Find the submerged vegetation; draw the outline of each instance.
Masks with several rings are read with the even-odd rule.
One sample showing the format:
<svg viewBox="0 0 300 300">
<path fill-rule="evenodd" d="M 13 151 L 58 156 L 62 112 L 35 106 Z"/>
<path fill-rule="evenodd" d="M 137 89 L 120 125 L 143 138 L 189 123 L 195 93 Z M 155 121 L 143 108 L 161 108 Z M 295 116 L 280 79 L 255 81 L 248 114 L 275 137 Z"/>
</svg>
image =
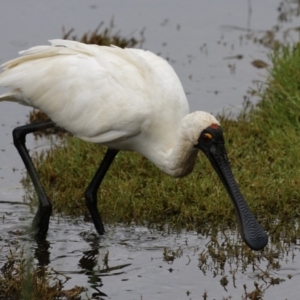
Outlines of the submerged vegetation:
<svg viewBox="0 0 300 300">
<path fill-rule="evenodd" d="M 80 294 L 86 289 L 76 286 L 71 289 L 67 290 L 63 288 L 65 282 L 67 282 L 70 278 L 46 266 L 41 266 L 33 267 L 31 259 L 29 261 L 24 252 L 24 248 L 19 245 L 9 248 L 5 263 L 2 266 L 0 270 L 0 299 L 10 299 L 37 300 L 41 299 L 46 300 L 80 300 Z"/>
<path fill-rule="evenodd" d="M 255 107 L 246 102 L 244 111 L 234 120 L 225 115 L 218 116 L 223 128 L 233 172 L 250 207 L 262 225 L 269 233 L 272 242 L 277 242 L 281 239 L 292 244 L 299 235 L 298 222 L 299 218 L 300 178 L 299 174 L 300 166 L 300 48 L 299 44 L 291 48 L 283 46 L 272 55 L 273 68 L 267 82 L 258 93 L 262 99 Z M 119 152 L 100 189 L 98 205 L 105 223 L 112 222 L 143 224 L 159 227 L 167 224 L 174 228 L 193 229 L 203 233 L 212 231 L 215 227 L 224 229 L 236 227 L 236 222 L 233 207 L 227 194 L 206 158 L 200 153 L 195 169 L 191 175 L 182 179 L 174 179 L 164 174 L 139 154 L 127 152 Z M 74 216 L 85 215 L 89 220 L 89 215 L 85 206 L 84 191 L 95 172 L 103 156 L 105 147 L 84 142 L 72 136 L 66 136 L 63 140 L 55 141 L 51 150 L 35 155 L 34 160 L 39 174 L 49 196 L 53 200 L 54 212 Z M 35 192 L 28 192 L 28 199 L 35 198 Z M 30 180 L 24 178 L 27 188 Z"/>
</svg>

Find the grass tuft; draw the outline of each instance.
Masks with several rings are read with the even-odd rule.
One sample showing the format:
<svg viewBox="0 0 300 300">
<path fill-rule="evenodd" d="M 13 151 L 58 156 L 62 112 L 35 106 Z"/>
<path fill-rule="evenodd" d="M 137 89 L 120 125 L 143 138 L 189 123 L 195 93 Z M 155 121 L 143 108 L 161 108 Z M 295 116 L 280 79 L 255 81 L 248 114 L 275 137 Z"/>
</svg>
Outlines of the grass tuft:
<svg viewBox="0 0 300 300">
<path fill-rule="evenodd" d="M 86 289 L 76 286 L 71 289 L 67 290 L 63 288 L 63 284 L 70 279 L 70 278 L 60 273 L 49 267 L 44 266 L 34 267 L 31 259 L 26 258 L 23 247 L 16 246 L 18 247 L 10 247 L 6 259 L 6 261 L 0 269 L 0 299 L 13 299 L 36 300 L 42 299 L 45 300 L 50 300 L 54 299 L 59 300 L 80 300 L 81 298 L 80 294 Z"/>
</svg>

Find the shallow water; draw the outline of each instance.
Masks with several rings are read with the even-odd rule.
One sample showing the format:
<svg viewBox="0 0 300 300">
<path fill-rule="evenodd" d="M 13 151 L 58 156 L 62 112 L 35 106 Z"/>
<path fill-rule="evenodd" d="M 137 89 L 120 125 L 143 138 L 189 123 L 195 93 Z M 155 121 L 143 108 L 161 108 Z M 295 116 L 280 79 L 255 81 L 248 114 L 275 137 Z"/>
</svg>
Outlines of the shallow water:
<svg viewBox="0 0 300 300">
<path fill-rule="evenodd" d="M 246 38 L 247 29 L 253 29 L 259 37 L 279 23 L 280 31 L 276 34 L 281 40 L 283 31 L 296 25 L 297 20 L 290 16 L 287 22 L 278 22 L 278 11 L 279 1 L 270 0 L 260 1 L 221 0 L 211 1 L 152 1 L 100 1 L 58 1 L 17 0 L 1 2 L 0 35 L 1 40 L 0 63 L 16 56 L 17 52 L 31 46 L 45 43 L 49 39 L 61 37 L 63 25 L 68 30 L 74 27 L 77 37 L 88 31 L 93 31 L 102 20 L 107 26 L 113 16 L 116 30 L 121 30 L 122 35 L 139 37 L 139 33 L 145 28 L 143 48 L 151 50 L 169 59 L 182 81 L 192 110 L 201 109 L 216 113 L 225 109 L 236 113 L 242 106 L 243 99 L 253 80 L 265 80 L 266 70 L 256 69 L 250 63 L 255 59 L 261 59 L 267 62 L 269 49 Z M 141 227 L 107 227 L 107 233 L 104 238 L 96 237 L 94 227 L 80 219 L 75 222 L 64 219 L 52 218 L 46 244 L 36 245 L 25 232 L 34 217 L 29 206 L 22 203 L 23 189 L 19 182 L 25 171 L 22 162 L 12 144 L 11 132 L 14 127 L 25 123 L 29 108 L 9 103 L 1 103 L 0 116 L 0 135 L 1 139 L 0 154 L 0 190 L 1 246 L 0 262 L 4 262 L 8 244 L 18 238 L 28 246 L 28 255 L 34 256 L 37 264 L 48 264 L 58 271 L 72 277 L 64 286 L 84 285 L 88 290 L 87 295 L 98 293 L 104 299 L 201 299 L 206 291 L 209 299 L 220 299 L 231 296 L 235 299 L 245 299 L 243 284 L 247 285 L 247 292 L 254 290 L 255 280 L 265 288 L 269 285 L 257 278 L 259 271 L 253 272 L 251 266 L 244 271 L 235 263 L 226 266 L 222 273 L 214 275 L 215 267 L 211 257 L 205 273 L 198 267 L 199 254 L 206 250 L 210 239 L 193 233 L 183 234 L 164 234 Z M 286 280 L 278 285 L 271 286 L 265 291 L 264 299 L 299 299 L 297 285 L 299 281 L 300 268 L 299 249 L 296 244 L 293 248 L 295 257 L 290 253 L 283 253 L 278 260 L 282 266 L 273 275 Z M 171 262 L 166 262 L 163 255 L 165 247 L 174 251 L 182 248 L 182 253 Z M 32 150 L 40 150 L 41 144 L 28 136 L 28 144 Z M 226 275 L 228 280 L 227 291 L 221 286 L 220 281 Z M 298 37 L 291 31 L 286 41 L 293 41 Z M 243 55 L 243 59 L 226 59 L 237 55 Z M 235 285 L 231 275 L 237 269 Z M 267 261 L 262 261 L 260 267 L 265 270 Z M 103 260 L 109 251 L 107 265 Z M 290 280 L 286 275 L 293 275 Z"/>
<path fill-rule="evenodd" d="M 292 246 L 289 253 L 281 253 L 276 261 L 280 263 L 280 268 L 273 270 L 267 267 L 268 261 L 264 259 L 256 262 L 255 270 L 250 266 L 243 267 L 243 263 L 232 258 L 227 259 L 222 269 L 214 257 L 206 253 L 211 242 L 210 238 L 192 232 L 177 234 L 168 234 L 156 231 L 151 231 L 144 227 L 134 226 L 129 227 L 119 226 L 106 226 L 107 232 L 104 238 L 97 236 L 92 225 L 84 222 L 80 219 L 73 221 L 65 219 L 52 218 L 49 232 L 46 242 L 38 245 L 26 234 L 27 226 L 32 217 L 24 205 L 1 203 L 1 215 L 5 215 L 2 225 L 2 235 L 1 243 L 2 247 L 1 264 L 5 261 L 4 256 L 8 250 L 7 244 L 15 240 L 27 246 L 27 256 L 32 257 L 37 265 L 49 265 L 57 271 L 72 278 L 65 283 L 65 288 L 71 288 L 76 285 L 88 288 L 83 294 L 83 299 L 89 296 L 95 299 L 123 299 L 127 300 L 154 299 L 160 300 L 169 299 L 201 299 L 205 292 L 209 299 L 245 299 L 244 284 L 248 293 L 255 291 L 254 282 L 258 283 L 261 290 L 265 291 L 263 299 L 298 299 L 299 295 L 297 284 L 300 278 L 300 260 L 299 245 Z M 268 270 L 271 277 L 282 280 L 280 284 L 270 285 L 268 277 L 260 278 Z M 206 262 L 201 266 L 200 254 L 207 254 Z M 225 277 L 228 281 L 227 286 L 223 287 L 220 280 Z M 230 233 L 233 239 L 237 238 L 235 233 Z M 166 248 L 169 252 L 164 254 Z"/>
</svg>

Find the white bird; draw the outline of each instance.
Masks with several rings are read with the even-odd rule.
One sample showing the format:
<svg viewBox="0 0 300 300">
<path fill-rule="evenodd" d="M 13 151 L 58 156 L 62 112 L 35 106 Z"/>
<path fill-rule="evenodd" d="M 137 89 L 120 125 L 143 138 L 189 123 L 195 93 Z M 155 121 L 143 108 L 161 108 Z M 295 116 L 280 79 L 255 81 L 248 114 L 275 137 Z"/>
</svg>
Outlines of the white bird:
<svg viewBox="0 0 300 300">
<path fill-rule="evenodd" d="M 189 113 L 189 106 L 182 86 L 178 77 L 167 61 L 149 51 L 83 44 L 78 42 L 57 39 L 50 41 L 51 45 L 34 47 L 20 53 L 22 56 L 2 64 L 3 71 L 0 75 L 0 85 L 9 88 L 10 91 L 0 96 L 0 101 L 16 102 L 39 109 L 48 115 L 52 121 L 17 127 L 13 132 L 14 143 L 22 158 L 32 180 L 39 198 L 39 207 L 33 223 L 37 237 L 43 237 L 47 234 L 52 205 L 45 193 L 28 153 L 25 143 L 26 134 L 39 130 L 55 126 L 62 127 L 84 141 L 106 145 L 108 149 L 100 166 L 85 193 L 87 205 L 98 233 L 103 235 L 104 229 L 97 207 L 97 191 L 109 167 L 119 150 L 137 151 L 149 159 L 161 170 L 174 177 L 182 177 L 187 175 L 193 170 L 199 148 L 203 151 L 211 162 L 233 201 L 236 210 L 242 237 L 248 246 L 255 250 L 262 249 L 267 243 L 268 237 L 250 211 L 233 177 L 226 153 L 222 131 L 219 123 L 214 116 L 206 112 L 200 111 Z"/>
</svg>

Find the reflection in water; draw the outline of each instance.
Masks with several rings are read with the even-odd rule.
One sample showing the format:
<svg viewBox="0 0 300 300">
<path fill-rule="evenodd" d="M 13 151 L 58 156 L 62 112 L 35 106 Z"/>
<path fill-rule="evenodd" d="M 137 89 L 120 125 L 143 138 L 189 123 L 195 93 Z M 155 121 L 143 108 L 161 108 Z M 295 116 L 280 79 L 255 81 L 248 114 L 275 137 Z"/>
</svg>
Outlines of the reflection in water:
<svg viewBox="0 0 300 300">
<path fill-rule="evenodd" d="M 50 263 L 50 243 L 46 240 L 38 240 L 36 241 L 37 245 L 34 249 L 34 258 L 38 261 L 37 265 L 41 267 L 46 266 L 48 266 Z"/>
<path fill-rule="evenodd" d="M 80 266 L 83 270 L 92 271 L 97 264 L 97 260 L 99 253 L 99 249 L 97 248 L 98 249 L 94 249 L 86 251 L 83 252 L 84 255 L 83 256 L 79 261 L 79 268 Z"/>
<path fill-rule="evenodd" d="M 85 275 L 88 277 L 88 281 L 89 285 L 92 289 L 96 291 L 92 293 L 92 297 L 96 299 L 104 299 L 100 297 L 103 296 L 108 296 L 99 289 L 103 286 L 102 280 L 100 276 L 98 276 L 94 270 L 98 263 L 100 245 L 100 241 L 99 237 L 95 237 L 94 239 L 89 238 L 89 243 L 91 250 L 83 251 L 83 255 L 79 261 L 78 266 L 83 270 Z"/>
<path fill-rule="evenodd" d="M 103 285 L 101 277 L 97 275 L 94 269 L 97 265 L 98 255 L 99 257 L 99 252 L 98 247 L 97 249 L 89 250 L 90 251 L 85 251 L 83 256 L 79 261 L 79 266 L 85 271 L 85 275 L 87 275 L 88 279 L 89 286 L 97 292 L 92 293 L 92 297 L 97 297 L 99 296 L 101 300 L 101 296 L 107 296 L 106 294 L 100 291 L 100 289 Z"/>
<path fill-rule="evenodd" d="M 173 299 L 185 299 L 188 293 L 191 299 L 197 299 L 206 293 L 207 297 L 219 299 L 219 295 L 225 295 L 225 299 L 247 297 L 258 293 L 266 299 L 278 299 L 288 291 L 294 291 L 293 287 L 300 277 L 300 260 L 293 259 L 299 255 L 299 247 L 295 245 L 285 246 L 284 251 L 279 251 L 275 245 L 271 245 L 263 252 L 254 252 L 244 249 L 235 232 L 227 232 L 220 236 L 207 238 L 192 232 L 185 234 L 167 234 L 142 227 L 107 226 L 107 234 L 103 237 L 97 236 L 93 231 L 93 224 L 84 222 L 82 218 L 74 221 L 64 218 L 51 218 L 50 229 L 47 240 L 43 241 L 33 241 L 27 232 L 32 216 L 27 206 L 3 204 L 6 210 L 1 212 L 11 219 L 4 219 L 0 245 L 3 250 L 1 256 L 1 262 L 5 261 L 5 253 L 9 250 L 8 245 L 17 239 L 17 243 L 26 247 L 30 244 L 33 251 L 26 251 L 33 254 L 35 263 L 40 271 L 39 276 L 46 273 L 48 267 L 56 274 L 65 276 L 63 282 L 65 289 L 70 289 L 76 286 L 82 286 L 88 289 L 82 294 L 94 299 L 119 299 L 121 294 L 124 300 L 154 299 L 158 300 Z M 15 207 L 23 208 L 22 213 L 22 221 L 18 221 Z M 8 227 L 7 222 L 12 223 Z"/>
</svg>

